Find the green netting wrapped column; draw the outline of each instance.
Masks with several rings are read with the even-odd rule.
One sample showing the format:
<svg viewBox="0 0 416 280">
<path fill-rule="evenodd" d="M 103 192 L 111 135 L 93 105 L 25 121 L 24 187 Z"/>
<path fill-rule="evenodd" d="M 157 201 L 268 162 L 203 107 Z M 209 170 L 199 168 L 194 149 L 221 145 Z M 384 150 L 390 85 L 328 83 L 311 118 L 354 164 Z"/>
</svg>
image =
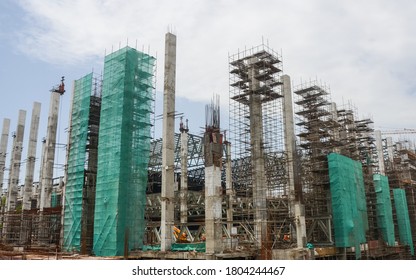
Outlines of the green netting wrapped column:
<svg viewBox="0 0 416 280">
<path fill-rule="evenodd" d="M 332 206 L 333 219 L 335 239 L 335 243 L 336 247 L 356 247 L 356 257 L 360 259 L 361 253 L 360 248 L 360 244 L 366 242 L 365 233 L 368 229 L 368 221 L 362 167 L 361 163 L 344 156 L 334 153 L 328 154 L 328 160 Z"/>
<path fill-rule="evenodd" d="M 410 247 L 411 254 L 414 255 L 414 247 L 412 237 L 411 227 L 410 223 L 409 214 L 406 196 L 404 189 L 393 189 L 393 193 L 394 201 L 396 212 L 400 241 L 402 244 L 409 245 Z"/>
<path fill-rule="evenodd" d="M 126 47 L 105 57 L 98 151 L 98 163 L 94 228 L 94 242 L 93 251 L 98 256 L 112 256 L 123 255 L 125 242 L 128 242 L 128 250 L 141 248 L 143 239 L 145 225 L 144 220 L 147 180 L 147 171 L 150 149 L 151 126 L 150 117 L 152 109 L 154 86 L 154 72 L 155 58 L 131 48 Z"/>
<path fill-rule="evenodd" d="M 67 178 L 65 193 L 64 226 L 64 240 L 63 244 L 64 250 L 71 251 L 80 251 L 82 208 L 82 198 L 84 182 L 84 169 L 86 158 L 86 151 L 88 127 L 90 103 L 90 99 L 92 88 L 92 73 L 74 82 L 74 88 L 72 108 L 71 119 L 71 133 L 69 143 L 69 148 Z"/>
<path fill-rule="evenodd" d="M 388 245 L 393 246 L 395 245 L 394 229 L 390 191 L 388 180 L 388 177 L 378 174 L 374 174 L 373 177 L 375 187 L 376 197 L 377 223 L 380 231 L 384 240 Z"/>
</svg>

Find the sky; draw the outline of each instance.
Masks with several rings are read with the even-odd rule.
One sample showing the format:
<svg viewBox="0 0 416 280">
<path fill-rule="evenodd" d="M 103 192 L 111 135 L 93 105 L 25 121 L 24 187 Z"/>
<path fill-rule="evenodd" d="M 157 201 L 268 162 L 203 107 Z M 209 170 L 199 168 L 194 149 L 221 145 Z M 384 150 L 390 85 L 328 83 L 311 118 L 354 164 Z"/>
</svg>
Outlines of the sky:
<svg viewBox="0 0 416 280">
<path fill-rule="evenodd" d="M 61 97 L 58 143 L 66 144 L 70 98 L 73 81 L 92 71 L 102 73 L 104 56 L 127 45 L 149 53 L 157 58 L 156 98 L 156 114 L 162 112 L 161 93 L 163 89 L 164 37 L 169 30 L 177 35 L 176 110 L 188 118 L 191 133 L 200 133 L 204 122 L 204 107 L 216 93 L 221 96 L 222 122 L 227 124 L 229 80 L 228 56 L 238 51 L 265 43 L 283 56 L 283 73 L 291 76 L 293 87 L 308 80 L 317 80 L 330 87 L 332 100 L 340 105 L 350 103 L 356 108 L 359 118 L 372 117 L 375 129 L 390 130 L 415 128 L 416 106 L 416 2 L 409 0 L 380 0 L 356 1 L 306 0 L 302 1 L 232 0 L 179 0 L 173 1 L 109 0 L 0 0 L 0 122 L 5 118 L 11 118 L 11 131 L 15 131 L 19 108 L 27 111 L 25 137 L 22 158 L 26 158 L 27 139 L 33 102 L 37 101 L 43 103 L 39 132 L 39 139 L 46 136 L 47 116 L 49 108 L 50 89 L 60 82 L 61 76 L 65 76 L 67 92 Z M 61 172 L 58 165 L 64 163 L 64 149 L 57 150 L 57 172 Z M 157 121 L 155 129 L 161 132 L 161 121 Z M 40 147 L 36 155 L 40 159 Z"/>
</svg>

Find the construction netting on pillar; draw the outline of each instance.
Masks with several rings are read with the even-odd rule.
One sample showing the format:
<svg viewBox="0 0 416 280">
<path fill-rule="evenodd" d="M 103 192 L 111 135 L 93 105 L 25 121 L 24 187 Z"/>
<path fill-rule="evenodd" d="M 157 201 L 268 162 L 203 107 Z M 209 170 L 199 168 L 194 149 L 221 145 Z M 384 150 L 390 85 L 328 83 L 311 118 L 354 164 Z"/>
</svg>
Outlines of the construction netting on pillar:
<svg viewBox="0 0 416 280">
<path fill-rule="evenodd" d="M 71 117 L 68 161 L 67 178 L 65 193 L 64 228 L 64 236 L 63 249 L 69 251 L 80 251 L 82 207 L 84 180 L 84 174 L 86 158 L 86 149 L 88 129 L 90 101 L 93 77 L 92 73 L 79 79 L 74 82 L 74 91 L 73 96 Z"/>
<path fill-rule="evenodd" d="M 396 212 L 397 221 L 399 233 L 400 243 L 410 246 L 410 250 L 412 255 L 414 255 L 414 247 L 412 237 L 411 227 L 407 202 L 405 190 L 401 189 L 393 189 L 393 193 L 394 201 Z"/>
<path fill-rule="evenodd" d="M 361 258 L 360 244 L 366 242 L 365 234 L 368 229 L 368 225 L 366 201 L 363 176 L 361 163 L 344 156 L 334 153 L 327 155 L 328 159 L 330 185 L 332 204 L 332 212 L 336 247 L 355 247 L 356 258 Z"/>
<path fill-rule="evenodd" d="M 378 228 L 381 232 L 383 239 L 388 245 L 393 246 L 395 245 L 394 226 L 393 220 L 391 198 L 390 193 L 390 189 L 388 181 L 388 177 L 380 174 L 374 174 L 373 177 L 375 188 L 376 196 L 376 200 L 377 220 Z"/>
<path fill-rule="evenodd" d="M 147 171 L 150 153 L 152 104 L 154 99 L 154 82 L 155 58 L 129 47 L 125 47 L 105 57 L 98 150 L 98 162 L 94 227 L 94 238 L 93 253 L 98 256 L 119 256 L 124 254 L 128 251 L 141 248 L 145 227 L 144 215 L 146 198 L 147 179 Z"/>
</svg>

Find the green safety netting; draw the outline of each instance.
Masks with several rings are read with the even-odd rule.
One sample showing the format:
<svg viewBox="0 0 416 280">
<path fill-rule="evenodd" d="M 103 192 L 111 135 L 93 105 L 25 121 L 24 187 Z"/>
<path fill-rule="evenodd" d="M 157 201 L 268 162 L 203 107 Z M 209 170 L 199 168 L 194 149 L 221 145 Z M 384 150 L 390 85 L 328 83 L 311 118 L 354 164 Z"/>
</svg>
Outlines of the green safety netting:
<svg viewBox="0 0 416 280">
<path fill-rule="evenodd" d="M 90 98 L 92 90 L 92 72 L 74 82 L 74 90 L 72 106 L 71 119 L 70 145 L 69 150 L 68 160 L 67 179 L 65 191 L 64 226 L 64 239 L 63 244 L 64 250 L 71 251 L 75 250 L 80 251 L 81 228 L 82 206 L 82 198 L 84 182 L 84 167 L 86 159 L 86 151 L 88 128 L 90 102 Z"/>
<path fill-rule="evenodd" d="M 395 245 L 394 228 L 392 211 L 392 207 L 390 193 L 390 189 L 388 181 L 388 177 L 384 176 L 380 174 L 373 174 L 373 180 L 375 186 L 376 198 L 377 224 L 380 231 L 384 240 L 388 245 L 393 246 Z"/>
<path fill-rule="evenodd" d="M 51 207 L 56 207 L 58 206 L 58 202 L 57 198 L 58 200 L 57 194 L 56 192 L 52 192 L 51 197 Z"/>
<path fill-rule="evenodd" d="M 328 154 L 328 160 L 332 206 L 333 222 L 334 226 L 335 242 L 336 247 L 355 247 L 356 257 L 360 259 L 361 255 L 360 244 L 366 242 L 365 233 L 368 229 L 368 223 L 366 202 L 362 169 L 361 163 L 344 156 L 334 153 Z"/>
<path fill-rule="evenodd" d="M 400 242 L 403 244 L 410 246 L 411 254 L 414 255 L 414 247 L 412 237 L 411 226 L 409 216 L 407 201 L 405 191 L 402 189 L 393 189 L 393 193 L 394 201 L 396 212 L 398 226 Z"/>
<path fill-rule="evenodd" d="M 98 162 L 94 224 L 94 231 L 93 252 L 98 256 L 112 256 L 123 255 L 125 243 L 129 250 L 142 248 L 142 244 L 145 226 L 144 216 L 147 179 L 147 170 L 150 150 L 151 130 L 151 117 L 154 87 L 154 76 L 155 58 L 128 47 L 124 48 L 105 57 L 102 98 L 100 118 L 98 153 Z"/>
</svg>

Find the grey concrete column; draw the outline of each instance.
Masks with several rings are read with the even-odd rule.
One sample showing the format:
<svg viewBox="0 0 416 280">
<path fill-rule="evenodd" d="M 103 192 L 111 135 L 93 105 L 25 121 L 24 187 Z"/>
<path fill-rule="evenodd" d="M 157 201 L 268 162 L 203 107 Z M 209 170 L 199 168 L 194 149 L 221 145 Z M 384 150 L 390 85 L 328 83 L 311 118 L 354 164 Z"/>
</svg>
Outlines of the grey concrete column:
<svg viewBox="0 0 416 280">
<path fill-rule="evenodd" d="M 294 122 L 294 116 L 292 98 L 292 94 L 290 77 L 287 75 L 282 75 L 284 104 L 283 105 L 284 132 L 285 140 L 285 148 L 287 156 L 286 167 L 288 176 L 289 192 L 289 196 L 290 216 L 294 218 L 296 227 L 297 247 L 300 248 L 304 248 L 306 244 L 306 226 L 304 208 L 302 204 L 302 190 L 298 170 L 299 163 L 296 151 L 295 131 Z"/>
<path fill-rule="evenodd" d="M 61 92 L 57 90 L 53 90 L 51 94 L 48 120 L 47 133 L 45 147 L 45 153 L 42 165 L 42 180 L 40 206 L 40 211 L 44 211 L 42 209 L 51 207 L 51 197 L 53 185 L 53 176 L 56 145 L 56 141 L 58 120 L 59 107 L 60 101 Z"/>
<path fill-rule="evenodd" d="M 19 110 L 18 124 L 17 125 L 16 133 L 14 136 L 10 170 L 8 192 L 7 211 L 14 211 L 16 208 L 18 189 L 20 170 L 22 150 L 23 148 L 22 146 L 23 142 L 25 125 L 26 111 L 22 110 Z"/>
<path fill-rule="evenodd" d="M 254 219 L 254 235 L 258 242 L 258 246 L 261 250 L 266 241 L 267 233 L 267 211 L 266 206 L 267 189 L 265 175 L 264 145 L 263 134 L 262 100 L 260 94 L 252 94 L 249 96 L 250 120 L 250 140 L 252 164 L 253 203 L 255 212 Z M 255 77 L 260 73 L 255 64 L 258 60 L 256 57 L 249 60 L 249 65 L 250 64 L 248 72 L 250 82 L 249 85 L 251 91 L 256 92 L 260 86 L 260 82 Z"/>
<path fill-rule="evenodd" d="M 3 123 L 2 132 L 0 142 L 0 191 L 1 191 L 3 187 L 4 173 L 6 160 L 7 150 L 8 141 L 10 125 L 10 119 L 6 118 L 3 121 Z"/>
<path fill-rule="evenodd" d="M 222 192 L 221 181 L 221 168 L 215 165 L 205 166 L 205 223 L 206 245 L 206 250 L 207 258 L 211 259 L 215 258 L 214 254 L 221 253 L 223 247 L 222 244 L 222 225 L 221 196 Z"/>
<path fill-rule="evenodd" d="M 23 196 L 23 210 L 31 210 L 31 199 L 33 182 L 35 165 L 36 157 L 36 152 L 38 133 L 39 124 L 41 107 L 41 103 L 37 102 L 34 102 L 33 107 L 31 121 L 29 140 L 27 156 L 26 171 L 25 182 Z"/>
<path fill-rule="evenodd" d="M 171 249 L 172 241 L 172 233 L 174 222 L 174 131 L 175 109 L 175 88 L 176 66 L 176 36 L 168 32 L 165 37 L 165 51 L 164 86 L 163 122 L 163 131 L 162 135 L 163 139 L 162 146 L 162 180 L 161 201 L 161 251 L 164 252 Z"/>
</svg>

